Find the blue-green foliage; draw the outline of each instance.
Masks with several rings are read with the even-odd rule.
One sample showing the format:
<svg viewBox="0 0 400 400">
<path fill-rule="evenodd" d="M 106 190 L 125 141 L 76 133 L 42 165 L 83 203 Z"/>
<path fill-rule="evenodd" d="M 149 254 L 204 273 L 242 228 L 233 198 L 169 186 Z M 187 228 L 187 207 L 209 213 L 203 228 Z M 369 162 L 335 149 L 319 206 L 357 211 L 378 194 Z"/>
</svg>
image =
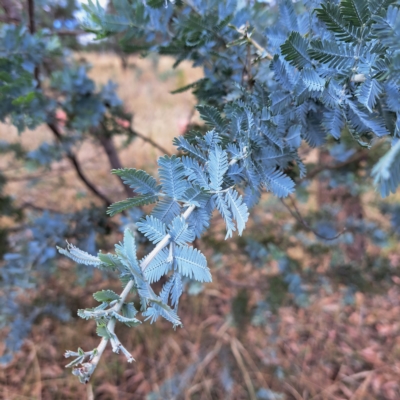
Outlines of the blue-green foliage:
<svg viewBox="0 0 400 400">
<path fill-rule="evenodd" d="M 17 127 L 20 132 L 27 128 L 32 129 L 41 123 L 45 118 L 45 108 L 48 107 L 48 102 L 41 92 L 36 89 L 36 83 L 33 76 L 36 65 L 43 62 L 44 57 L 52 56 L 59 49 L 59 44 L 56 38 L 46 38 L 39 35 L 33 36 L 28 34 L 23 27 L 7 26 L 1 26 L 0 34 L 0 120 L 4 122 L 6 117 L 10 118 L 12 123 Z"/>
<path fill-rule="evenodd" d="M 152 216 L 146 216 L 144 220 L 138 222 L 137 224 L 139 231 L 145 235 L 150 241 L 156 244 L 162 240 L 166 234 L 166 227 L 164 223 L 156 218 Z"/>
<path fill-rule="evenodd" d="M 50 35 L 45 31 L 31 35 L 26 28 L 7 25 L 1 25 L 0 32 L 0 119 L 3 123 L 7 120 L 17 127 L 20 133 L 28 129 L 33 129 L 44 123 L 58 124 L 57 112 L 63 110 L 65 117 L 63 124 L 62 135 L 48 143 L 44 143 L 26 156 L 38 166 L 48 166 L 55 161 L 59 161 L 60 157 L 70 153 L 73 146 L 85 139 L 88 135 L 96 137 L 99 132 L 107 135 L 124 134 L 132 137 L 132 133 L 116 123 L 115 118 L 121 117 L 128 120 L 132 117 L 123 111 L 122 103 L 116 94 L 116 85 L 110 81 L 101 88 L 96 88 L 95 82 L 87 76 L 88 66 L 77 66 L 63 51 L 60 41 L 56 35 Z M 52 59 L 52 66 L 47 62 Z"/>
<path fill-rule="evenodd" d="M 295 151 L 304 139 L 312 146 L 322 146 L 328 134 L 339 140 L 345 125 L 357 142 L 371 144 L 375 137 L 398 136 L 398 87 L 400 75 L 400 30 L 398 4 L 395 0 L 377 0 L 307 1 L 300 15 L 291 1 L 282 1 L 279 6 L 281 15 L 277 24 L 267 28 L 257 8 L 239 7 L 237 2 L 200 1 L 175 7 L 181 11 L 174 20 L 170 37 L 158 45 L 149 33 L 156 25 L 164 27 L 173 7 L 169 4 L 163 13 L 152 7 L 142 8 L 142 1 L 136 1 L 131 5 L 119 0 L 115 1 L 122 13 L 94 18 L 100 12 L 93 6 L 88 7 L 92 30 L 103 36 L 118 32 L 143 38 L 150 45 L 157 47 L 161 54 L 172 54 L 177 60 L 190 59 L 197 65 L 205 65 L 205 78 L 190 86 L 201 100 L 220 105 L 222 95 L 243 99 L 239 106 L 244 113 L 251 112 L 254 125 L 245 127 L 248 121 L 245 116 L 235 115 L 235 121 L 228 121 L 213 107 L 203 105 L 198 108 L 202 117 L 220 136 L 229 132 L 230 139 L 246 146 L 231 126 L 257 131 L 270 141 L 269 146 L 278 147 L 283 153 L 288 146 Z M 248 73 L 254 77 L 255 89 L 250 96 L 239 85 L 243 84 L 243 62 L 246 58 L 247 45 L 253 44 L 245 35 L 229 27 L 239 27 L 249 18 L 257 33 L 256 38 L 265 51 L 258 47 L 250 51 L 261 57 L 262 62 L 250 65 Z M 375 179 L 378 186 L 395 189 L 400 178 L 394 166 L 389 174 Z M 204 163 L 204 152 L 195 149 L 187 139 L 177 138 L 176 145 Z M 268 145 L 254 140 L 246 149 L 253 152 Z M 275 55 L 271 64 L 266 60 L 268 52 Z M 287 183 L 279 194 L 289 193 Z M 112 25 L 121 18 L 118 29 Z M 290 161 L 297 161 L 293 153 Z M 274 72 L 272 77 L 268 72 L 268 68 Z M 153 21 L 160 17 L 158 25 Z M 380 193 L 389 194 L 383 188 Z M 219 200 L 219 209 L 224 208 Z M 134 28 L 126 27 L 130 22 Z M 262 100 L 258 95 L 262 91 Z M 392 183 L 388 183 L 389 175 Z"/>
<path fill-rule="evenodd" d="M 135 206 L 155 204 L 150 214 L 137 223 L 137 227 L 156 247 L 139 262 L 136 255 L 135 232 L 126 229 L 123 242 L 115 246 L 115 254 L 99 254 L 95 257 L 70 245 L 59 251 L 80 263 L 116 271 L 125 287 L 135 289 L 139 297 L 143 316 L 153 322 L 161 315 L 175 326 L 182 325 L 177 314 L 183 277 L 210 283 L 211 277 L 204 254 L 190 245 L 209 225 L 212 213 L 217 209 L 226 226 L 226 239 L 236 231 L 242 234 L 249 216 L 249 209 L 257 203 L 264 189 L 283 199 L 295 191 L 295 178 L 305 178 L 306 170 L 298 152 L 303 140 L 311 147 L 321 147 L 332 137 L 339 141 L 347 131 L 356 145 L 370 146 L 379 139 L 391 139 L 392 148 L 374 168 L 373 174 L 383 196 L 395 191 L 400 183 L 400 106 L 399 102 L 400 62 L 398 2 L 387 0 L 304 1 L 304 7 L 298 7 L 290 0 L 280 2 L 281 18 L 274 18 L 267 6 L 255 1 L 253 6 L 245 6 L 245 2 L 210 0 L 180 1 L 176 6 L 164 1 L 113 0 L 115 13 L 109 14 L 96 3 L 88 1 L 86 29 L 101 38 L 117 33 L 128 50 L 135 49 L 139 40 L 141 48 L 176 57 L 175 67 L 185 59 L 204 69 L 204 78 L 180 89 L 192 89 L 201 103 L 197 108 L 209 131 L 205 134 L 193 131 L 173 142 L 183 154 L 159 157 L 159 182 L 144 171 L 133 169 L 113 170 L 138 196 L 110 205 L 108 212 L 111 216 Z M 59 91 L 59 104 L 69 117 L 67 128 L 81 132 L 104 121 L 106 109 L 117 111 L 120 104 L 110 85 L 98 93 L 83 68 L 62 71 L 52 77 L 53 87 Z M 97 320 L 98 334 L 112 343 L 114 351 L 118 351 L 113 325 L 117 320 L 133 327 L 138 321 L 133 304 L 125 302 L 126 296 L 113 298 L 99 292 L 95 298 L 104 300 L 98 308 L 78 311 L 81 317 Z M 15 69 L 24 83 L 22 93 L 12 91 L 11 67 L 3 56 L 3 61 L 10 76 L 5 76 L 4 97 L 15 107 L 4 111 L 1 116 L 30 115 L 30 99 L 42 99 L 50 111 L 37 120 L 51 121 L 57 106 L 45 99 L 42 91 L 26 78 L 33 70 Z M 281 267 L 285 281 L 296 298 L 301 299 L 303 294 L 300 276 Z M 168 278 L 157 296 L 150 285 L 164 277 Z M 80 377 L 86 382 L 92 372 Z"/>
</svg>

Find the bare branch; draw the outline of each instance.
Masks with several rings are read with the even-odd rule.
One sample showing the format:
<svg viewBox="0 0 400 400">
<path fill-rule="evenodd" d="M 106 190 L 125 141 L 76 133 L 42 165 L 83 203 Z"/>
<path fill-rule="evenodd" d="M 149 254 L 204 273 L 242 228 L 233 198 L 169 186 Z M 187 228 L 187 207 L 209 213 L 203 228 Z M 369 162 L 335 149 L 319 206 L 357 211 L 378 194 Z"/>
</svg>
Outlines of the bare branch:
<svg viewBox="0 0 400 400">
<path fill-rule="evenodd" d="M 70 160 L 76 172 L 80 179 L 90 191 L 103 201 L 106 206 L 112 204 L 112 201 L 106 196 L 99 191 L 88 179 L 84 174 L 78 161 L 75 155 L 70 151 L 66 153 L 69 160 Z M 48 122 L 47 124 L 50 129 L 59 142 L 62 143 L 63 137 L 60 132 L 58 128 L 54 123 Z"/>
<path fill-rule="evenodd" d="M 300 183 L 304 181 L 309 180 L 313 178 L 320 173 L 326 170 L 333 170 L 340 169 L 350 164 L 356 163 L 361 161 L 367 158 L 368 156 L 367 152 L 362 151 L 358 152 L 348 159 L 342 162 L 333 164 L 326 165 L 322 165 L 317 167 L 311 171 L 303 178 L 297 181 L 297 183 Z"/>
<path fill-rule="evenodd" d="M 99 134 L 95 136 L 99 141 L 103 148 L 108 158 L 110 165 L 112 169 L 121 169 L 123 168 L 117 151 L 114 144 L 112 137 L 107 136 Z M 121 183 L 125 192 L 128 197 L 133 197 L 137 195 L 131 189 L 120 180 Z"/>
<path fill-rule="evenodd" d="M 161 151 L 163 153 L 170 156 L 172 154 L 162 146 L 157 143 L 150 138 L 138 132 L 130 127 L 129 126 L 128 131 L 134 136 L 136 136 L 145 142 L 150 144 L 154 147 Z"/>
<path fill-rule="evenodd" d="M 34 0 L 27 0 L 28 9 L 29 25 L 29 30 L 31 34 L 34 34 L 36 31 L 35 21 L 34 10 Z"/>
<path fill-rule="evenodd" d="M 294 218 L 302 224 L 306 229 L 310 231 L 316 236 L 323 240 L 330 241 L 334 240 L 340 237 L 346 230 L 346 228 L 343 229 L 343 230 L 333 237 L 326 237 L 318 233 L 311 227 L 308 224 L 304 219 L 301 214 L 296 205 L 293 199 L 289 196 L 289 198 L 291 201 L 292 205 L 295 210 L 295 212 L 294 213 L 288 205 L 287 205 L 283 199 L 280 199 L 281 202 Z"/>
</svg>

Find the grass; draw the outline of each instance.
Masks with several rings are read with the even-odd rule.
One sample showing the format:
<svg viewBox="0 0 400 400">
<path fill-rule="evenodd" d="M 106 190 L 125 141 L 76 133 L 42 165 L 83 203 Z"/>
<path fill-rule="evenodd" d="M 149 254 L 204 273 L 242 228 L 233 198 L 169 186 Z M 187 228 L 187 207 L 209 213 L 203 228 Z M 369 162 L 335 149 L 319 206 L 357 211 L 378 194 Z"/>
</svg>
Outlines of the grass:
<svg viewBox="0 0 400 400">
<path fill-rule="evenodd" d="M 281 279 L 277 261 L 269 259 L 256 266 L 245 253 L 246 238 L 255 238 L 263 244 L 285 248 L 292 259 L 292 265 L 302 271 L 310 270 L 323 276 L 331 270 L 332 250 L 320 244 L 308 247 L 295 237 L 286 238 L 281 226 L 295 222 L 278 201 L 266 196 L 252 214 L 252 221 L 243 238 L 225 242 L 221 219 L 215 218 L 209 231 L 199 245 L 206 255 L 213 273 L 213 283 L 204 286 L 198 295 L 184 294 L 179 311 L 184 327 L 174 332 L 168 322 L 160 321 L 152 325 L 145 323 L 134 330 L 119 326 L 118 335 L 137 361 L 128 365 L 123 356 L 114 354 L 108 349 L 91 383 L 84 387 L 65 367 L 64 350 L 93 349 L 98 343 L 94 323 L 76 318 L 75 309 L 91 306 L 92 292 L 108 288 L 120 292 L 120 282 L 106 278 L 98 271 L 82 286 L 76 286 L 76 270 L 67 262 L 59 261 L 57 273 L 49 278 L 35 293 L 29 293 L 31 302 L 55 302 L 63 298 L 74 316 L 71 321 L 64 324 L 50 317 L 41 317 L 36 323 L 24 346 L 10 365 L 0 370 L 0 397 L 8 400 L 137 399 L 167 399 L 207 400 L 211 399 L 336 400 L 396 400 L 400 398 L 399 378 L 400 362 L 399 318 L 400 304 L 399 274 L 400 260 L 394 244 L 385 255 L 390 262 L 383 287 L 379 293 L 356 291 L 351 302 L 346 301 L 345 286 L 341 281 L 332 288 L 321 285 L 311 296 L 308 307 L 302 308 L 296 305 L 291 296 L 284 293 L 288 285 Z M 192 109 L 195 102 L 190 93 L 171 95 L 170 91 L 198 79 L 202 74 L 186 64 L 171 72 L 172 60 L 167 58 L 151 59 L 130 58 L 130 68 L 122 72 L 118 57 L 107 54 L 78 54 L 94 65 L 90 75 L 99 83 L 105 83 L 110 77 L 120 84 L 119 93 L 129 111 L 134 112 L 134 128 L 172 150 L 172 139 L 192 117 Z M 42 175 L 38 184 L 27 190 L 23 178 L 27 172 L 6 157 L 0 161 L 12 179 L 6 190 L 20 201 L 61 210 L 78 209 L 94 201 L 75 178 L 74 172 L 67 162 L 61 162 Z M 79 149 L 78 155 L 90 177 L 115 201 L 125 197 L 115 177 L 110 175 L 105 155 L 91 142 Z M 130 147 L 120 150 L 123 165 L 154 171 L 159 152 L 138 138 Z M 50 140 L 51 136 L 44 126 L 33 132 L 24 133 L 21 139 L 26 147 L 32 149 L 45 139 Z M 15 131 L 3 124 L 0 128 L 0 138 L 19 140 Z M 262 300 L 269 300 L 273 307 L 262 311 L 258 320 L 253 319 L 256 309 Z M 380 256 L 380 249 L 370 243 L 366 251 L 371 258 Z M 376 195 L 368 193 L 363 200 L 366 204 L 376 202 Z M 300 208 L 304 212 L 312 203 L 314 211 L 317 207 L 313 198 Z"/>
</svg>

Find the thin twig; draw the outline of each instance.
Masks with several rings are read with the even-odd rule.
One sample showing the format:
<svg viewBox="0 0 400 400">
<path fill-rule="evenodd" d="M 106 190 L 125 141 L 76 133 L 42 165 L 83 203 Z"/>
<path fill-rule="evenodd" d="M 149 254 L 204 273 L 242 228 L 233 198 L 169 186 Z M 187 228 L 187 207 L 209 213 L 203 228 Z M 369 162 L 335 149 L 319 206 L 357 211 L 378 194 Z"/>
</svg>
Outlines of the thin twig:
<svg viewBox="0 0 400 400">
<path fill-rule="evenodd" d="M 97 138 L 104 150 L 106 154 L 112 169 L 123 169 L 122 164 L 120 160 L 119 155 L 114 144 L 113 137 L 102 134 L 100 133 L 92 135 Z M 119 180 L 127 197 L 135 197 L 136 195 L 129 186 L 124 184 L 121 180 Z"/>
<path fill-rule="evenodd" d="M 2 23 L 11 24 L 16 24 L 20 23 L 20 20 L 17 18 L 10 17 L 4 16 L 0 16 L 0 22 Z"/>
<path fill-rule="evenodd" d="M 237 31 L 237 32 L 245 37 L 247 41 L 253 45 L 261 53 L 262 57 L 266 58 L 270 60 L 273 60 L 273 56 L 263 47 L 248 34 L 247 30 L 242 30 L 233 25 L 228 25 L 231 27 Z"/>
<path fill-rule="evenodd" d="M 13 0 L 1 0 L 0 5 L 3 10 L 5 14 L 0 17 L 0 22 L 9 23 L 13 23 L 17 24 L 21 22 L 21 18 L 20 11 L 18 7 Z"/>
<path fill-rule="evenodd" d="M 313 234 L 321 239 L 325 240 L 330 241 L 334 240 L 340 237 L 346 230 L 346 228 L 343 228 L 343 230 L 333 237 L 326 237 L 322 235 L 321 235 L 317 232 L 311 227 L 308 224 L 304 219 L 301 214 L 292 198 L 289 195 L 289 199 L 291 200 L 292 205 L 295 210 L 295 212 L 294 213 L 288 205 L 287 205 L 283 199 L 280 199 L 281 202 L 294 218 L 302 224 L 305 228 L 313 233 Z"/>
<path fill-rule="evenodd" d="M 80 165 L 75 155 L 70 151 L 68 151 L 67 154 L 68 159 L 70 160 L 76 172 L 80 179 L 86 186 L 89 190 L 104 202 L 106 206 L 112 204 L 112 201 L 106 196 L 99 191 L 88 179 L 83 172 Z M 63 137 L 58 128 L 54 123 L 48 122 L 47 124 L 50 129 L 59 142 L 62 143 Z"/>
<path fill-rule="evenodd" d="M 157 143 L 150 138 L 138 132 L 130 127 L 129 126 L 128 130 L 131 135 L 136 136 L 143 140 L 143 141 L 148 143 L 159 150 L 163 153 L 170 156 L 172 154 L 162 146 Z"/>
<path fill-rule="evenodd" d="M 35 21 L 34 10 L 34 0 L 27 0 L 28 6 L 29 27 L 29 30 L 31 34 L 34 34 L 36 31 Z"/>
<path fill-rule="evenodd" d="M 309 180 L 313 178 L 320 173 L 326 170 L 333 170 L 340 169 L 350 164 L 356 163 L 361 161 L 365 159 L 368 155 L 365 152 L 361 151 L 362 152 L 358 152 L 348 159 L 342 162 L 333 164 L 326 165 L 322 165 L 315 168 L 311 171 L 303 178 L 297 181 L 297 183 L 300 183 L 306 180 Z"/>
<path fill-rule="evenodd" d="M 249 374 L 246 368 L 242 358 L 238 349 L 236 341 L 233 340 L 235 339 L 231 339 L 230 344 L 232 352 L 237 363 L 243 375 L 249 394 L 249 398 L 252 400 L 256 400 L 257 398 L 254 387 Z"/>
<path fill-rule="evenodd" d="M 345 376 L 341 378 L 337 378 L 339 379 L 331 385 L 324 389 L 320 392 L 311 398 L 311 400 L 315 400 L 331 393 L 336 389 L 341 382 L 346 382 L 353 383 L 355 380 L 364 378 L 368 379 L 368 377 L 378 370 L 384 368 L 382 367 L 381 367 L 374 370 L 363 371 L 349 376 Z"/>
</svg>

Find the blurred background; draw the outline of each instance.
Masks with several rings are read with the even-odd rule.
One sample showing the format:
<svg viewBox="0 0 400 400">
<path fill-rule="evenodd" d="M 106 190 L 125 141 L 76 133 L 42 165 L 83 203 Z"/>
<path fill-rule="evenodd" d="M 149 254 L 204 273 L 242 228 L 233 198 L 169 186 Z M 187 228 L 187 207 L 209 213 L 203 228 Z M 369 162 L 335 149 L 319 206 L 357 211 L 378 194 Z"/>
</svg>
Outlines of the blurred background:
<svg viewBox="0 0 400 400">
<path fill-rule="evenodd" d="M 173 69 L 174 59 L 152 54 L 145 56 L 135 47 L 129 55 L 120 53 L 115 42 L 94 42 L 79 31 L 80 4 L 70 0 L 55 2 L 36 2 L 36 18 L 40 26 L 58 34 L 58 48 L 64 49 L 62 63 L 50 65 L 42 84 L 56 103 L 52 122 L 35 124 L 27 117 L 19 131 L 6 119 L 0 126 L 0 294 L 1 300 L 0 397 L 6 399 L 186 399 L 339 400 L 400 399 L 400 244 L 400 193 L 383 200 L 373 189 L 367 167 L 384 153 L 384 149 L 351 150 L 345 142 L 328 142 L 325 150 L 301 148 L 302 157 L 306 160 L 309 180 L 297 180 L 296 196 L 282 201 L 266 193 L 252 211 L 249 224 L 243 235 L 224 242 L 224 224 L 216 215 L 208 231 L 197 244 L 208 260 L 213 276 L 213 284 L 187 283 L 179 314 L 185 327 L 174 331 L 168 322 L 146 323 L 134 329 L 119 327 L 118 335 L 137 361 L 131 364 L 108 349 L 89 385 L 82 385 L 65 366 L 64 350 L 91 349 L 98 343 L 94 322 L 79 320 L 75 311 L 96 304 L 91 293 L 108 288 L 118 291 L 121 283 L 110 274 L 72 263 L 56 254 L 56 245 L 65 247 L 65 239 L 91 253 L 112 251 L 127 226 L 133 229 L 147 207 L 109 218 L 105 207 L 130 195 L 110 169 L 129 166 L 156 174 L 159 155 L 177 153 L 171 139 L 194 128 L 206 131 L 195 109 L 196 99 L 190 92 L 170 93 L 202 77 L 202 70 L 186 62 Z M 15 3 L 16 11 L 2 3 L 3 18 L 20 14 L 22 5 Z M 139 253 L 145 255 L 150 245 L 142 238 Z M 3 25 L 3 38 L 14 33 Z"/>
</svg>

